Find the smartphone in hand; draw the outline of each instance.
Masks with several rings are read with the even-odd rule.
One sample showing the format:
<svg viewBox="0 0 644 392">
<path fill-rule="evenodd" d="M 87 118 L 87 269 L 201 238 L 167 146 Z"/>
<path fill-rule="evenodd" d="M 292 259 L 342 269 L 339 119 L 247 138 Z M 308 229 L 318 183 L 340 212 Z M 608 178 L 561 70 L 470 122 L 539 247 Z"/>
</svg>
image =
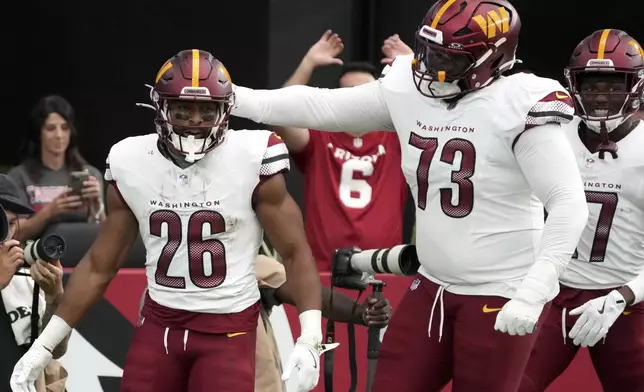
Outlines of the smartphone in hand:
<svg viewBox="0 0 644 392">
<path fill-rule="evenodd" d="M 82 191 L 84 187 L 83 182 L 87 181 L 89 177 L 89 173 L 86 171 L 72 171 L 71 174 L 72 180 L 70 186 L 72 190 L 71 192 L 73 195 L 82 196 Z"/>
</svg>

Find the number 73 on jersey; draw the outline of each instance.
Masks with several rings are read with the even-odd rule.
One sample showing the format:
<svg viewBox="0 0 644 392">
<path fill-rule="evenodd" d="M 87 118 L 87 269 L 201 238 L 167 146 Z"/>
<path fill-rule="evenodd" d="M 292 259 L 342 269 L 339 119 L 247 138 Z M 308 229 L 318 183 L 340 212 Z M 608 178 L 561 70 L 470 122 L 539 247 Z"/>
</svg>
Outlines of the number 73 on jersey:
<svg viewBox="0 0 644 392">
<path fill-rule="evenodd" d="M 462 218 L 468 216 L 472 211 L 474 204 L 474 185 L 470 178 L 475 174 L 476 152 L 473 143 L 467 139 L 453 138 L 440 145 L 438 138 L 424 137 L 412 132 L 409 139 L 409 145 L 422 150 L 416 172 L 416 177 L 418 186 L 417 203 L 419 209 L 425 210 L 426 206 L 430 179 L 430 170 L 433 160 L 439 149 L 441 150 L 438 156 L 441 162 L 453 165 L 458 152 L 461 156 L 460 168 L 452 170 L 450 181 L 457 186 L 457 202 L 453 204 L 453 188 L 439 188 L 441 210 L 448 216 L 455 218 Z"/>
</svg>

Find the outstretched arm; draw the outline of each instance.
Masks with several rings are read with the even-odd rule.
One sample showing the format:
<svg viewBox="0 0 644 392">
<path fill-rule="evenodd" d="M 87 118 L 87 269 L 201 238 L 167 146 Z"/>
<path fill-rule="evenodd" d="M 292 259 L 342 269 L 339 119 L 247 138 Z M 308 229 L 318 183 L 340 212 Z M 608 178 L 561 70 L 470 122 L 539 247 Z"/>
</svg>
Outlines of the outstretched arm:
<svg viewBox="0 0 644 392">
<path fill-rule="evenodd" d="M 383 130 L 394 130 L 392 120 L 382 93 L 381 81 L 375 81 L 363 85 L 349 88 L 327 89 L 316 88 L 305 86 L 294 86 L 273 90 L 254 90 L 238 86 L 235 88 L 236 102 L 232 114 L 239 117 L 248 118 L 256 122 L 277 126 L 288 126 L 339 132 L 363 132 Z"/>
<path fill-rule="evenodd" d="M 109 185 L 107 191 L 107 203 L 110 214 L 101 226 L 98 236 L 87 253 L 74 270 L 66 286 L 66 290 L 56 314 L 51 320 L 38 339 L 46 348 L 51 349 L 57 345 L 69 332 L 74 325 L 89 311 L 102 296 L 124 260 L 130 252 L 138 233 L 138 222 L 129 208 L 121 199 L 115 185 Z"/>
</svg>

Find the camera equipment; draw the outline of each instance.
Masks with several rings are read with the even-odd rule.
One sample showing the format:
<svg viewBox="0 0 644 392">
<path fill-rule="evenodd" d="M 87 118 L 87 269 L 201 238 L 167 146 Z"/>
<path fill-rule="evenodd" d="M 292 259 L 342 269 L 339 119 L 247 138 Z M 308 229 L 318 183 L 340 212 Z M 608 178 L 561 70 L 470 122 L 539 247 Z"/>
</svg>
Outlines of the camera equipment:
<svg viewBox="0 0 644 392">
<path fill-rule="evenodd" d="M 8 218 L 4 209 L 0 205 L 0 245 L 8 240 L 9 232 L 10 227 Z"/>
<path fill-rule="evenodd" d="M 333 309 L 333 286 L 359 291 L 360 295 L 368 286 L 372 286 L 372 297 L 381 300 L 384 283 L 373 276 L 377 273 L 407 276 L 416 274 L 420 266 L 416 251 L 415 245 L 400 245 L 387 249 L 374 249 L 362 251 L 355 247 L 336 250 L 333 257 L 331 280 L 331 292 L 330 305 Z M 368 362 L 367 392 L 371 390 L 377 360 L 380 341 L 380 328 L 369 327 L 367 352 Z M 350 392 L 354 392 L 357 384 L 357 366 L 355 356 L 355 332 L 353 323 L 349 322 L 348 327 L 349 361 L 351 376 Z M 333 350 L 325 353 L 324 367 L 325 383 L 325 392 L 332 392 L 333 386 L 333 363 L 334 355 Z M 333 343 L 335 331 L 334 320 L 328 319 L 325 343 Z M 354 310 L 358 303 L 357 299 Z"/>
<path fill-rule="evenodd" d="M 51 262 L 60 259 L 64 254 L 66 246 L 64 239 L 60 236 L 54 234 L 50 234 L 34 241 L 28 241 L 24 249 L 24 259 L 30 266 L 38 260 L 42 260 L 47 262 Z"/>
<path fill-rule="evenodd" d="M 369 279 L 369 275 L 380 273 L 408 276 L 416 274 L 420 265 L 416 252 L 415 245 L 398 245 L 388 249 L 376 249 L 361 251 L 355 247 L 337 250 L 334 255 L 333 261 L 332 274 L 333 284 L 338 287 L 355 290 L 362 290 L 366 289 Z"/>
</svg>

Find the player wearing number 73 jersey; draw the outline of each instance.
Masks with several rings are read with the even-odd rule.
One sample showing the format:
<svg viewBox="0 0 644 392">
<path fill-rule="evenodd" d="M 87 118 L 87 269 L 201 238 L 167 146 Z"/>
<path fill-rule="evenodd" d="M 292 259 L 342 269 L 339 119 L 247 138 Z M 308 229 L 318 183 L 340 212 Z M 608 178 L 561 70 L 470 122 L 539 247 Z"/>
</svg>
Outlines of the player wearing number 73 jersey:
<svg viewBox="0 0 644 392">
<path fill-rule="evenodd" d="M 284 371 L 287 376 L 298 369 L 299 392 L 315 388 L 319 375 L 319 356 L 323 350 L 321 343 L 321 288 L 313 257 L 306 242 L 300 210 L 287 191 L 282 173 L 289 169 L 289 157 L 284 143 L 273 133 L 266 131 L 232 131 L 227 128 L 234 95 L 230 77 L 224 66 L 209 53 L 195 49 L 182 51 L 166 62 L 158 72 L 151 95 L 156 113 L 156 134 L 128 138 L 111 147 L 105 177 L 108 182 L 108 215 L 95 242 L 72 275 L 58 313 L 14 369 L 12 389 L 26 392 L 52 356 L 50 352 L 102 295 L 140 233 L 146 252 L 146 265 L 149 293 L 126 360 L 121 388 L 122 392 L 254 392 L 255 347 L 260 295 L 255 277 L 254 264 L 265 230 L 276 249 L 282 256 L 300 316 L 302 331 Z"/>
<path fill-rule="evenodd" d="M 644 91 L 644 49 L 631 37 L 618 29 L 598 30 L 583 40 L 576 48 L 566 72 L 570 91 L 574 95 L 579 117 L 564 127 L 575 152 L 585 187 L 590 216 L 576 251 L 566 271 L 560 278 L 561 288 L 542 327 L 523 379 L 520 392 L 541 392 L 569 366 L 581 346 L 588 346 L 593 363 L 605 392 L 640 392 L 644 384 L 644 261 L 644 154 L 644 121 L 631 119 L 642 103 Z"/>
<path fill-rule="evenodd" d="M 574 251 L 587 220 L 588 212 L 578 166 L 561 125 L 573 119 L 573 102 L 559 82 L 525 74 L 502 76 L 514 64 L 520 24 L 516 10 L 505 0 L 458 2 L 454 0 L 440 0 L 430 9 L 417 32 L 415 55 L 398 56 L 383 79 L 356 87 L 330 90 L 298 86 L 269 91 L 236 87 L 237 99 L 233 113 L 262 123 L 335 131 L 395 130 L 401 146 L 402 168 L 416 202 L 417 250 L 421 265 L 420 274 L 397 308 L 381 347 L 372 392 L 396 392 L 438 391 L 453 378 L 453 391 L 513 392 L 517 390 L 535 338 L 535 325 L 559 290 L 558 280 Z M 543 205 L 550 213 L 544 228 Z"/>
</svg>

